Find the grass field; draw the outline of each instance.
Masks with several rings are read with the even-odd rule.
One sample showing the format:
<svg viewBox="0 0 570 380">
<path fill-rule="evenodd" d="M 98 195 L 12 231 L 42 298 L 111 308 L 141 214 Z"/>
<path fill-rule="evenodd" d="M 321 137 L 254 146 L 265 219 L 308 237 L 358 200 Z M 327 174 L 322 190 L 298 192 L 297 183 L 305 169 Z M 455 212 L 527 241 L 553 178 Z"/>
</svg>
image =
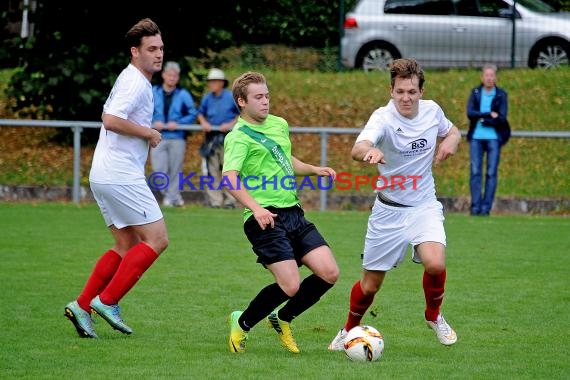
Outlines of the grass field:
<svg viewBox="0 0 570 380">
<path fill-rule="evenodd" d="M 368 213 L 362 212 L 307 212 L 329 241 L 341 267 L 341 279 L 318 304 L 294 321 L 293 328 L 302 354 L 291 355 L 280 346 L 274 332 L 260 324 L 251 331 L 246 354 L 240 355 L 228 353 L 226 316 L 234 309 L 243 309 L 260 288 L 271 281 L 270 275 L 257 265 L 241 227 L 241 213 L 237 210 L 216 210 L 193 207 L 165 211 L 171 246 L 122 301 L 123 316 L 135 332 L 127 337 L 111 329 L 102 319 L 96 322 L 99 340 L 80 339 L 63 315 L 64 305 L 78 295 L 97 258 L 112 244 L 96 205 L 0 203 L 0 280 L 6 285 L 0 295 L 0 378 L 53 379 L 59 378 L 180 379 L 570 379 L 570 342 L 569 243 L 570 219 L 559 217 L 504 216 L 477 218 L 456 214 L 447 215 L 448 255 L 448 279 L 443 312 L 460 336 L 457 345 L 443 347 L 423 322 L 423 296 L 421 288 L 421 267 L 408 261 L 390 273 L 372 308 L 378 312 L 376 319 L 367 314 L 364 321 L 376 327 L 385 335 L 386 354 L 376 363 L 352 363 L 340 352 L 329 352 L 325 349 L 345 319 L 350 288 L 359 275 L 359 257 Z"/>
</svg>

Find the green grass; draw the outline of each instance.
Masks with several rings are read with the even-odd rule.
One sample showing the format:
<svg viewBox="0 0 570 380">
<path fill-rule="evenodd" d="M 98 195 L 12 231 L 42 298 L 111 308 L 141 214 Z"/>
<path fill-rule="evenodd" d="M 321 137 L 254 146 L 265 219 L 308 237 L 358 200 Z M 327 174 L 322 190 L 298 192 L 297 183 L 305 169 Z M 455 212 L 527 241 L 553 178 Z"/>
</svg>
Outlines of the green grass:
<svg viewBox="0 0 570 380">
<path fill-rule="evenodd" d="M 243 233 L 240 212 L 193 207 L 165 211 L 171 245 L 121 303 L 125 320 L 135 331 L 132 336 L 123 336 L 99 319 L 96 325 L 100 340 L 81 340 L 63 314 L 63 306 L 77 296 L 98 257 L 113 243 L 95 204 L 0 204 L 0 276 L 5 288 L 0 294 L 0 378 L 53 379 L 58 378 L 183 379 L 376 379 L 566 379 L 570 377 L 569 353 L 570 302 L 568 272 L 570 257 L 567 253 L 570 219 L 560 217 L 502 216 L 479 219 L 457 214 L 447 215 L 448 255 L 448 275 L 444 313 L 460 337 L 456 346 L 443 347 L 423 322 L 423 296 L 421 288 L 421 267 L 408 261 L 390 273 L 373 307 L 380 314 L 374 319 L 368 314 L 363 321 L 379 328 L 386 338 L 385 356 L 375 363 L 351 363 L 339 352 L 327 352 L 326 347 L 346 318 L 350 288 L 359 275 L 359 257 L 368 214 L 364 212 L 307 212 L 308 218 L 316 223 L 333 248 L 341 269 L 341 279 L 320 302 L 292 323 L 301 354 L 293 356 L 280 346 L 273 332 L 260 323 L 250 334 L 247 353 L 240 355 L 228 353 L 226 317 L 231 310 L 244 308 L 261 287 L 272 281 L 270 275 L 257 264 Z"/>
</svg>

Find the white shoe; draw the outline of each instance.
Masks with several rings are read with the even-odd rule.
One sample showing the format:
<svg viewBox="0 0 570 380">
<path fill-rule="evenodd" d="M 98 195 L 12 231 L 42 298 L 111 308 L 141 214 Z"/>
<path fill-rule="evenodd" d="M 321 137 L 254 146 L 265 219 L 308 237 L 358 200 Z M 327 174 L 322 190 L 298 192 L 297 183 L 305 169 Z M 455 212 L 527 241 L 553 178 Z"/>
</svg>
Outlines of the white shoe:
<svg viewBox="0 0 570 380">
<path fill-rule="evenodd" d="M 440 313 L 437 318 L 436 322 L 426 321 L 427 325 L 436 332 L 437 337 L 441 344 L 446 345 L 451 345 L 457 342 L 457 337 L 456 333 L 446 321 Z"/>
<path fill-rule="evenodd" d="M 343 328 L 341 328 L 333 340 L 328 346 L 328 350 L 333 351 L 340 351 L 344 350 L 344 343 L 347 335 L 347 331 Z"/>
<path fill-rule="evenodd" d="M 185 203 L 184 202 L 182 199 L 179 199 L 179 200 L 172 202 L 172 206 L 177 207 L 183 207 Z"/>
</svg>

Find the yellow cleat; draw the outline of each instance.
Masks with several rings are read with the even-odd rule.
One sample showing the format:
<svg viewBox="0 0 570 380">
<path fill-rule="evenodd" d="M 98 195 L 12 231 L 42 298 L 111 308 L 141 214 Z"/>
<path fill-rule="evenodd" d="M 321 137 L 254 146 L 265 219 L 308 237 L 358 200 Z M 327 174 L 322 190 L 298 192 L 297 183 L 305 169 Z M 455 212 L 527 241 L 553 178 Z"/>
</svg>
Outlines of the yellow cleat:
<svg viewBox="0 0 570 380">
<path fill-rule="evenodd" d="M 277 333 L 282 345 L 289 351 L 293 353 L 299 353 L 300 351 L 298 348 L 291 331 L 290 323 L 283 321 L 279 319 L 276 312 L 272 312 L 267 319 L 267 323 L 269 327 L 274 329 Z"/>
<path fill-rule="evenodd" d="M 229 319 L 230 329 L 229 346 L 230 352 L 239 353 L 243 353 L 245 352 L 247 337 L 247 332 L 242 329 L 239 324 L 238 320 L 242 313 L 241 311 L 235 311 L 230 314 Z"/>
</svg>

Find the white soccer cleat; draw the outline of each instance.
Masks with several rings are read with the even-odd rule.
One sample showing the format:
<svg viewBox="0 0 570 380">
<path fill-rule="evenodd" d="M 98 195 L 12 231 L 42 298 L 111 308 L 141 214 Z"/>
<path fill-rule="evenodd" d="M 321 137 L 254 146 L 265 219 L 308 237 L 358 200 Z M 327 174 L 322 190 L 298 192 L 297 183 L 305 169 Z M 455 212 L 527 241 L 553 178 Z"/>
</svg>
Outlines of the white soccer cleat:
<svg viewBox="0 0 570 380">
<path fill-rule="evenodd" d="M 437 337 L 441 344 L 446 345 L 451 345 L 457 342 L 457 337 L 456 333 L 446 321 L 440 313 L 437 318 L 436 322 L 430 321 L 426 321 L 427 325 L 436 332 Z"/>
<path fill-rule="evenodd" d="M 328 350 L 333 351 L 340 351 L 344 350 L 344 345 L 347 334 L 347 331 L 343 328 L 341 328 L 333 340 L 328 346 Z"/>
</svg>

